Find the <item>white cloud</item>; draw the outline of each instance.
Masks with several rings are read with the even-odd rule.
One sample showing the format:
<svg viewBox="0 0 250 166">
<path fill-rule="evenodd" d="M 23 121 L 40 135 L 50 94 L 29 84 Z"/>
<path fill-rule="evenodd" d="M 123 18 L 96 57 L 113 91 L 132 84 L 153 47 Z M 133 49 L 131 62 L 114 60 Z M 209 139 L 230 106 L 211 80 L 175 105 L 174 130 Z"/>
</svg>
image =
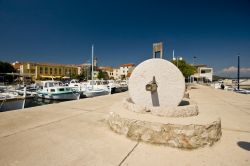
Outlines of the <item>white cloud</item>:
<svg viewBox="0 0 250 166">
<path fill-rule="evenodd" d="M 230 66 L 230 67 L 222 69 L 220 72 L 220 73 L 231 74 L 237 73 L 238 70 L 237 67 L 233 66 Z M 250 67 L 242 67 L 241 69 L 240 67 L 240 71 L 242 74 L 246 74 L 250 75 Z"/>
<path fill-rule="evenodd" d="M 225 73 L 236 73 L 237 72 L 237 68 L 234 66 L 230 66 L 230 67 L 222 69 L 222 72 Z"/>
<path fill-rule="evenodd" d="M 250 67 L 248 68 L 242 68 L 239 70 L 243 73 L 250 73 Z"/>
</svg>

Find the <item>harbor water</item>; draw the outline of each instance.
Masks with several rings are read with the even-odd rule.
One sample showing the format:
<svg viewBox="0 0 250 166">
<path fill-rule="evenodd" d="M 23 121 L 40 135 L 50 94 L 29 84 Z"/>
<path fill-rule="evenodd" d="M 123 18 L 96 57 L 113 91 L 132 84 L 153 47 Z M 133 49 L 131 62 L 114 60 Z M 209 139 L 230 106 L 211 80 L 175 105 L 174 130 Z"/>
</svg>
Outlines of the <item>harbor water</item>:
<svg viewBox="0 0 250 166">
<path fill-rule="evenodd" d="M 27 98 L 25 101 L 25 108 L 27 108 L 32 107 L 45 105 L 50 104 L 58 103 L 63 102 L 68 100 L 61 100 L 63 101 L 59 100 L 52 100 L 46 99 L 35 97 L 33 98 Z"/>
</svg>

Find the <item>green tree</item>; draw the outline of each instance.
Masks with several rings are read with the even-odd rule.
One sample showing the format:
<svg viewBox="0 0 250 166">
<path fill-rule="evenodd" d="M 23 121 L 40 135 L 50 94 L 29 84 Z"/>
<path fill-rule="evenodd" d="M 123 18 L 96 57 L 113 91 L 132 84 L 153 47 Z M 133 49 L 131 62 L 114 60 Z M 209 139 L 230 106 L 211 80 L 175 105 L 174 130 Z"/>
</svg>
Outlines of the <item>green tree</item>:
<svg viewBox="0 0 250 166">
<path fill-rule="evenodd" d="M 185 78 L 186 78 L 192 75 L 196 72 L 196 68 L 193 66 L 185 62 L 187 61 L 184 60 L 175 60 L 171 62 L 176 65 L 182 73 Z"/>
<path fill-rule="evenodd" d="M 16 71 L 13 66 L 9 63 L 0 61 L 0 73 L 11 73 L 14 72 L 12 73 L 16 72 Z"/>
<path fill-rule="evenodd" d="M 77 75 L 77 79 L 82 80 L 86 80 L 86 71 L 82 70 L 82 71 L 80 75 Z"/>
<path fill-rule="evenodd" d="M 15 73 L 16 71 L 13 66 L 9 63 L 0 61 L 0 75 L 3 76 L 4 80 L 3 78 L 4 82 L 12 83 L 15 78 L 15 76 L 4 74 L 7 73 Z"/>
<path fill-rule="evenodd" d="M 106 80 L 109 79 L 108 73 L 100 70 L 98 73 L 98 77 L 97 75 L 98 79 L 102 79 Z"/>
<path fill-rule="evenodd" d="M 79 75 L 77 74 L 73 74 L 71 75 L 71 79 L 77 79 L 81 81 L 84 80 L 86 80 L 86 72 L 82 70 L 82 71 Z"/>
<path fill-rule="evenodd" d="M 78 75 L 76 74 L 72 74 L 71 77 L 71 79 L 78 79 Z"/>
</svg>

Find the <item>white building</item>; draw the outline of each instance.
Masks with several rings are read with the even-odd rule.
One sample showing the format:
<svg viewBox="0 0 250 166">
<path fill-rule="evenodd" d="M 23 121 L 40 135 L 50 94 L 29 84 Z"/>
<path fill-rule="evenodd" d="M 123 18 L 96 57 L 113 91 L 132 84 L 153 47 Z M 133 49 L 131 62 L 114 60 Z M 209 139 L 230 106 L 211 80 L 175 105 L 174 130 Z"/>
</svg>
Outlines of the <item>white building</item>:
<svg viewBox="0 0 250 166">
<path fill-rule="evenodd" d="M 108 73 L 109 78 L 112 78 L 116 80 L 127 79 L 128 79 L 128 76 L 129 78 L 132 72 L 135 67 L 135 65 L 133 64 L 124 64 L 122 65 L 118 68 L 106 67 L 99 67 L 99 69 Z"/>
<path fill-rule="evenodd" d="M 201 77 L 202 77 L 210 81 L 211 83 L 213 80 L 213 68 L 204 67 L 200 67 L 199 69 L 198 67 L 198 72 L 200 76 Z"/>
<path fill-rule="evenodd" d="M 212 82 L 213 80 L 213 68 L 208 67 L 205 65 L 196 65 L 197 73 L 193 74 L 195 75 L 190 76 L 191 83 L 192 82 L 203 82 L 201 83 L 208 82 Z"/>
<path fill-rule="evenodd" d="M 119 68 L 114 68 L 113 71 L 113 77 L 115 80 L 120 79 L 120 72 Z"/>
<path fill-rule="evenodd" d="M 120 72 L 120 79 L 128 79 L 126 78 L 130 76 L 128 74 L 130 69 L 133 68 L 134 68 L 135 65 L 133 64 L 124 64 L 122 65 L 121 65 L 119 70 Z"/>
</svg>

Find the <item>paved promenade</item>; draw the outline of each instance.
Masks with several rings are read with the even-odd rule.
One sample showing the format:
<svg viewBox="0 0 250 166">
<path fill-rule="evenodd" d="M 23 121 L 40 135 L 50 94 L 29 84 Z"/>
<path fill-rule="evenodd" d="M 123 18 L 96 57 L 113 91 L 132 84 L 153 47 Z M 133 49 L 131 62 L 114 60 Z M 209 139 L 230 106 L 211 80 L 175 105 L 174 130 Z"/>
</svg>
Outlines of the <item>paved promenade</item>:
<svg viewBox="0 0 250 166">
<path fill-rule="evenodd" d="M 120 102 L 126 97 L 128 97 L 128 93 L 123 93 L 86 99 L 30 108 L 23 110 L 0 113 L 0 166 L 59 166 L 63 165 L 72 166 L 98 165 L 103 166 L 127 165 L 132 166 L 156 166 L 160 165 L 165 166 L 187 166 L 202 165 L 213 166 L 217 165 L 250 166 L 250 95 L 239 94 L 231 92 L 216 90 L 209 87 L 199 86 L 190 90 L 190 97 L 197 102 L 200 110 L 210 111 L 221 117 L 222 125 L 222 135 L 221 140 L 211 147 L 206 147 L 193 150 L 183 150 L 160 145 L 153 145 L 130 140 L 123 136 L 112 132 L 105 123 L 105 118 L 113 104 Z"/>
</svg>

